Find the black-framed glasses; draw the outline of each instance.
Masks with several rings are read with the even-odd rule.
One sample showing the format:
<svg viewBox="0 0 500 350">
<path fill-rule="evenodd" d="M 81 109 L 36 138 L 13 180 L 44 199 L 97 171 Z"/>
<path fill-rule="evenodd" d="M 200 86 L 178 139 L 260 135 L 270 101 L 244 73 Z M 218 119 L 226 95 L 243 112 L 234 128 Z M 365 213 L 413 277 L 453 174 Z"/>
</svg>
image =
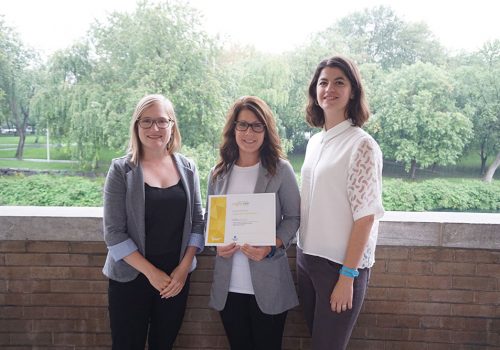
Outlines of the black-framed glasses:
<svg viewBox="0 0 500 350">
<path fill-rule="evenodd" d="M 252 130 L 257 133 L 262 133 L 265 129 L 265 124 L 261 123 L 262 122 L 249 123 L 245 121 L 236 121 L 234 122 L 236 130 L 241 131 L 247 131 L 250 126 Z"/>
<path fill-rule="evenodd" d="M 171 119 L 163 119 L 165 118 L 155 119 L 149 118 L 145 117 L 147 118 L 142 118 L 138 119 L 138 123 L 140 127 L 144 129 L 148 129 L 152 127 L 154 123 L 160 129 L 165 129 L 173 125 L 174 121 Z"/>
</svg>

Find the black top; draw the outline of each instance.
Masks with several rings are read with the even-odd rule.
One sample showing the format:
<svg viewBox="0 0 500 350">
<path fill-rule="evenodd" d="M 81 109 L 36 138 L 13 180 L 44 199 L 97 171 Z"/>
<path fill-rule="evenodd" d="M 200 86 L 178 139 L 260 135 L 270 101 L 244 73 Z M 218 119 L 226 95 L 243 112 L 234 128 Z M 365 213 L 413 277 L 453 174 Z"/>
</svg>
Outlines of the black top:
<svg viewBox="0 0 500 350">
<path fill-rule="evenodd" d="M 178 258 L 180 255 L 187 198 L 185 191 L 180 180 L 177 184 L 167 188 L 152 187 L 145 183 L 145 218 L 146 240 L 146 257 L 153 255 L 173 254 Z"/>
</svg>

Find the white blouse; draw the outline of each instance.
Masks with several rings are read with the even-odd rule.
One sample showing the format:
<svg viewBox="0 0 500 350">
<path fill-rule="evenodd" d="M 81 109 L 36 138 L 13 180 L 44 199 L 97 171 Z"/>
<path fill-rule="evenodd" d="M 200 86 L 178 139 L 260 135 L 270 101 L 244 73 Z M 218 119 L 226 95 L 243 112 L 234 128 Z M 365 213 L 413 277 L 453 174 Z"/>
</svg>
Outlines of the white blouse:
<svg viewBox="0 0 500 350">
<path fill-rule="evenodd" d="M 382 153 L 376 141 L 368 134 L 360 128 L 352 125 L 350 120 L 346 120 L 327 131 L 322 131 L 314 135 L 309 141 L 301 174 L 302 178 L 301 193 L 301 223 L 299 231 L 298 244 L 304 253 L 325 258 L 340 264 L 344 262 L 350 236 L 354 221 L 369 215 L 375 215 L 375 219 L 359 268 L 371 267 L 375 260 L 375 250 L 378 233 L 378 221 L 384 214 L 382 202 Z"/>
</svg>

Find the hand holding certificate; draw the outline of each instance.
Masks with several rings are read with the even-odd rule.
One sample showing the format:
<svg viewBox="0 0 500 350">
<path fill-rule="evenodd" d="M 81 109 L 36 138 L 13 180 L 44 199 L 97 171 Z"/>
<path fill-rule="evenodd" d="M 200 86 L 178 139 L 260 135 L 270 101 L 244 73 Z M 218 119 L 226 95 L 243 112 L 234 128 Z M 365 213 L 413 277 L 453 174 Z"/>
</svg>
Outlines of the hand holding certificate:
<svg viewBox="0 0 500 350">
<path fill-rule="evenodd" d="M 276 243 L 276 220 L 275 193 L 259 193 L 257 194 L 242 194 L 220 195 L 210 196 L 209 199 L 207 229 L 205 239 L 205 246 L 217 246 L 226 245 L 234 242 L 239 245 L 248 244 L 258 246 L 274 246 Z"/>
</svg>

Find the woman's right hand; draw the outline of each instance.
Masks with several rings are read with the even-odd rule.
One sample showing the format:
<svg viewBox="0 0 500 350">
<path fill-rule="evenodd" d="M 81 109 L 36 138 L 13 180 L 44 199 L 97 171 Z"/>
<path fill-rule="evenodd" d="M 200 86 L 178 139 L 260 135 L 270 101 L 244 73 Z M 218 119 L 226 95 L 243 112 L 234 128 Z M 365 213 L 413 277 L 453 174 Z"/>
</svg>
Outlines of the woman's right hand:
<svg viewBox="0 0 500 350">
<path fill-rule="evenodd" d="M 166 288 L 170 283 L 171 282 L 171 278 L 163 271 L 157 268 L 155 268 L 147 275 L 146 275 L 151 285 L 160 292 Z"/>
<path fill-rule="evenodd" d="M 234 243 L 233 241 L 233 243 L 223 246 L 217 246 L 217 255 L 222 257 L 224 258 L 228 258 L 232 257 L 235 252 L 239 249 L 239 246 Z"/>
</svg>

